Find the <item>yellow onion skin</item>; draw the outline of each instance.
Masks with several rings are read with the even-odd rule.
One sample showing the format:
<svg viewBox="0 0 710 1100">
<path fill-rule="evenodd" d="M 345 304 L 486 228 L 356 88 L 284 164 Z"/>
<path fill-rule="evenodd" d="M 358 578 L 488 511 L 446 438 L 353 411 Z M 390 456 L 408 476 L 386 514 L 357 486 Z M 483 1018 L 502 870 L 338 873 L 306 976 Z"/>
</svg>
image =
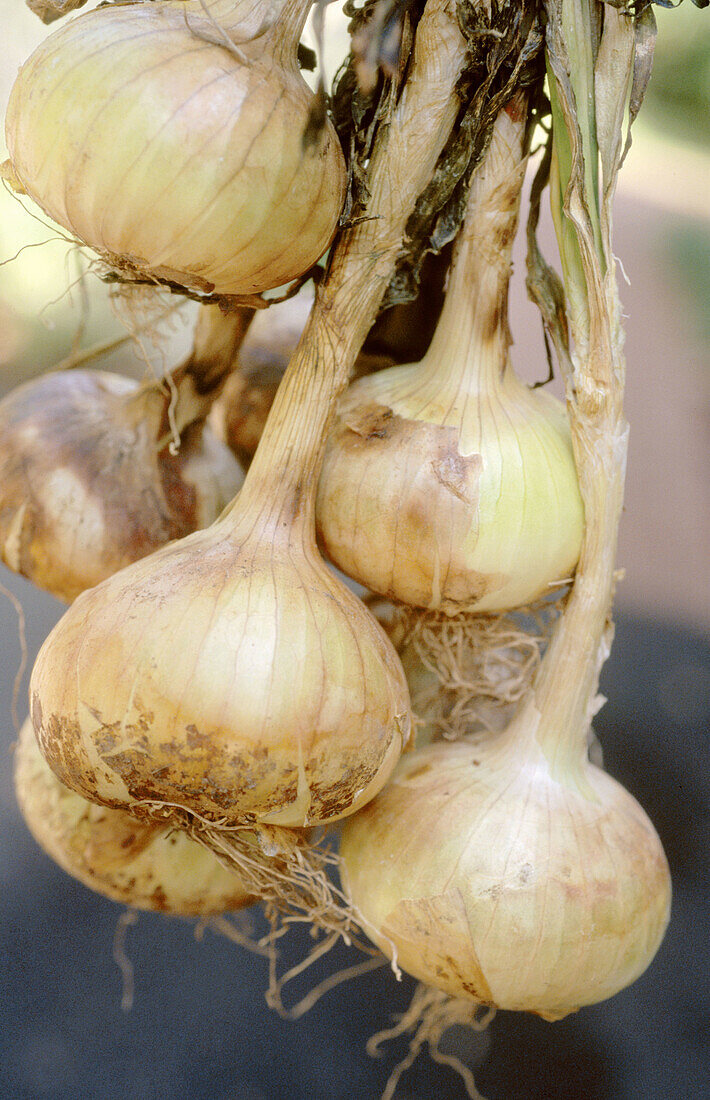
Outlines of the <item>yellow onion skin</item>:
<svg viewBox="0 0 710 1100">
<path fill-rule="evenodd" d="M 163 2 L 108 6 L 78 16 L 48 36 L 21 69 L 8 102 L 6 137 L 15 180 L 52 218 L 129 277 L 175 283 L 195 291 L 231 295 L 250 294 L 278 286 L 308 270 L 330 245 L 343 204 L 345 187 L 344 159 L 333 126 L 327 120 L 312 146 L 302 141 L 314 98 L 297 69 L 294 43 L 283 44 L 267 32 L 238 47 L 249 63 L 244 65 L 228 48 L 192 34 L 186 19 L 199 34 L 215 39 L 216 31 L 197 1 Z M 226 27 L 240 41 L 254 36 L 263 20 L 265 6 L 256 4 L 252 15 L 244 3 L 242 21 Z"/>
<path fill-rule="evenodd" d="M 351 899 L 366 921 L 367 934 L 406 971 L 432 987 L 504 1009 L 529 1011 L 553 1020 L 611 996 L 635 980 L 654 958 L 669 919 L 670 881 L 666 859 L 654 828 L 641 807 L 613 778 L 583 760 L 576 779 L 553 778 L 540 750 L 518 743 L 516 754 L 501 750 L 499 739 L 429 744 L 405 756 L 387 787 L 368 807 L 344 824 L 341 846 L 345 883 Z"/>
<path fill-rule="evenodd" d="M 7 566 L 69 603 L 81 592 L 168 542 L 212 523 L 238 490 L 244 475 L 228 450 L 206 426 L 195 424 L 183 430 L 178 454 L 171 454 L 167 441 L 158 442 L 168 429 L 164 416 L 166 397 L 155 390 L 141 391 L 137 382 L 113 373 L 76 369 L 44 375 L 13 390 L 0 404 L 0 556 Z"/>
<path fill-rule="evenodd" d="M 444 398 L 430 400 L 425 363 L 393 368 L 354 382 L 342 401 L 329 440 L 319 485 L 317 512 L 319 537 L 328 556 L 346 574 L 387 598 L 430 609 L 492 611 L 507 610 L 530 602 L 548 591 L 551 583 L 570 576 L 578 558 L 584 519 L 563 405 L 547 393 L 530 390 L 509 371 L 495 401 L 484 399 L 480 415 L 450 407 Z"/>
<path fill-rule="evenodd" d="M 209 529 L 175 543 L 128 568 L 78 598 L 46 640 L 37 659 L 31 682 L 31 716 L 43 753 L 61 781 L 91 800 L 122 808 L 144 799 L 171 803 L 215 821 L 245 825 L 256 821 L 296 827 L 335 820 L 363 806 L 386 783 L 411 728 L 405 676 L 387 637 L 372 616 L 319 559 L 315 546 L 293 537 L 287 516 L 278 509 L 270 527 L 236 522 L 230 511 Z"/>
<path fill-rule="evenodd" d="M 29 719 L 23 724 L 15 752 L 15 785 L 18 802 L 29 830 L 39 845 L 67 873 L 94 891 L 113 900 L 132 907 L 186 916 L 205 916 L 248 906 L 253 902 L 235 874 L 223 868 L 214 855 L 184 833 L 138 819 L 127 812 L 94 805 L 61 784 L 41 756 Z"/>
<path fill-rule="evenodd" d="M 520 193 L 526 162 L 523 149 L 527 112 L 516 98 L 498 113 L 487 152 L 473 178 L 464 223 L 454 251 L 445 301 L 434 337 L 423 359 L 356 381 L 343 397 L 329 439 L 319 484 L 317 517 L 320 540 L 331 560 L 347 574 L 388 599 L 443 612 L 508 610 L 529 603 L 550 590 L 549 585 L 570 577 L 579 556 L 584 516 L 564 406 L 548 393 L 528 388 L 514 373 L 509 354 L 508 291 Z"/>
</svg>

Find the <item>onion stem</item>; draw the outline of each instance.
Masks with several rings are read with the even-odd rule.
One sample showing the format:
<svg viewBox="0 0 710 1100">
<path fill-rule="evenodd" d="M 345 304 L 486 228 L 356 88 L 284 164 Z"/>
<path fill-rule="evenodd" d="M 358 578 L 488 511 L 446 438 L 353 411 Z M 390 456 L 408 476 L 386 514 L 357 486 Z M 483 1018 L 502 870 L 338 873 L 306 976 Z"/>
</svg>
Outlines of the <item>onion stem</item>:
<svg viewBox="0 0 710 1100">
<path fill-rule="evenodd" d="M 556 124 L 565 126 L 562 137 L 572 152 L 570 162 L 558 164 L 563 205 L 557 207 L 556 225 L 561 255 L 565 252 L 571 231 L 576 238 L 582 267 L 564 269 L 568 314 L 574 346 L 566 379 L 569 413 L 581 493 L 585 508 L 585 532 L 574 585 L 526 704 L 540 713 L 538 737 L 554 771 L 580 767 L 586 749 L 588 729 L 596 709 L 599 672 L 609 652 L 613 632 L 611 613 L 614 593 L 616 546 L 623 501 L 628 429 L 623 412 L 624 372 L 623 335 L 610 234 L 612 197 L 622 153 L 622 124 L 609 131 L 601 145 L 596 136 L 597 103 L 594 90 L 613 84 L 617 101 L 627 102 L 633 71 L 634 41 L 633 23 L 605 4 L 603 35 L 613 40 L 614 48 L 603 51 L 613 63 L 594 72 L 591 47 L 580 52 L 578 43 L 586 38 L 591 42 L 588 0 L 548 0 L 548 71 L 555 74 Z M 597 172 L 600 156 L 603 170 L 603 203 L 599 221 Z M 568 307 L 572 299 L 584 296 L 586 318 Z"/>
<path fill-rule="evenodd" d="M 300 520 L 309 539 L 314 540 L 314 496 L 326 437 L 337 399 L 346 386 L 358 352 L 371 327 L 390 278 L 416 198 L 426 186 L 456 118 L 459 102 L 455 89 L 464 61 L 466 47 L 449 0 L 429 0 L 418 26 L 412 66 L 404 90 L 381 133 L 370 164 L 368 219 L 343 233 L 335 248 L 328 276 L 317 294 L 314 308 L 280 386 L 261 441 L 239 497 L 238 512 L 244 514 L 252 500 L 258 513 L 267 508 L 275 524 Z"/>
<path fill-rule="evenodd" d="M 525 169 L 523 144 L 526 128 L 526 100 L 519 94 L 504 111 L 510 125 L 503 128 L 496 125 L 486 155 L 471 185 L 463 227 L 457 239 L 443 310 L 425 362 L 430 366 L 428 374 L 437 394 L 445 393 L 455 400 L 463 391 L 477 401 L 481 393 L 497 387 L 508 364 L 509 333 L 507 303 L 512 251 L 518 216 L 520 195 Z"/>
<path fill-rule="evenodd" d="M 168 400 L 177 392 L 174 411 L 175 427 L 179 432 L 189 425 L 206 417 L 228 376 L 235 367 L 238 353 L 254 316 L 254 309 L 240 306 L 226 313 L 217 305 L 200 306 L 195 329 L 192 350 L 187 360 L 171 372 Z M 161 379 L 161 389 L 164 393 L 167 387 Z"/>
</svg>

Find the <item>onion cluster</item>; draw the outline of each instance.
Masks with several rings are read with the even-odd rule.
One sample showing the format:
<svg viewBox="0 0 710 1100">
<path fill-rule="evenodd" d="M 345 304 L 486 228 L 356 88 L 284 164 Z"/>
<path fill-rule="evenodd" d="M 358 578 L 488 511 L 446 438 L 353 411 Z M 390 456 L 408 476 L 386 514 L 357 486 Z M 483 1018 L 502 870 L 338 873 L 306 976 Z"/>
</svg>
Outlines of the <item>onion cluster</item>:
<svg viewBox="0 0 710 1100">
<path fill-rule="evenodd" d="M 222 299 L 201 304 L 192 355 L 163 383 L 139 387 L 119 377 L 86 370 L 49 374 L 0 402 L 0 549 L 6 563 L 73 603 L 45 641 L 30 677 L 30 714 L 17 754 L 17 795 L 33 834 L 63 867 L 101 892 L 140 906 L 198 914 L 276 898 L 262 882 L 308 874 L 283 854 L 308 851 L 310 828 L 342 821 L 341 863 L 348 913 L 399 966 L 446 995 L 555 1018 L 616 993 L 644 970 L 658 947 L 668 919 L 670 884 L 661 842 L 636 801 L 586 756 L 598 669 L 604 654 L 613 571 L 608 561 L 621 497 L 587 476 L 589 439 L 559 401 L 522 383 L 509 362 L 508 284 L 533 112 L 521 90 L 497 114 L 484 155 L 475 167 L 434 339 L 411 343 L 421 361 L 401 363 L 394 342 L 378 355 L 365 343 L 403 250 L 411 218 L 460 117 L 468 48 L 449 0 L 429 0 L 419 21 L 404 86 L 380 104 L 387 117 L 367 151 L 367 210 L 337 240 L 314 298 L 300 298 L 274 320 L 267 311 L 242 347 L 255 302 L 232 302 L 306 275 L 332 241 L 345 197 L 345 163 L 337 136 L 299 75 L 295 51 L 311 0 L 159 0 L 102 7 L 61 26 L 25 65 L 12 93 L 7 128 L 13 182 L 128 279 L 151 280 Z M 454 743 L 439 739 L 432 719 L 414 751 L 403 756 L 413 725 L 408 677 L 387 632 L 319 554 L 317 539 L 337 568 L 407 614 L 459 621 L 528 607 L 578 577 L 545 655 L 490 723 L 485 716 Z M 430 692 L 439 672 L 404 638 L 401 651 L 415 689 Z M 230 372 L 222 409 L 211 418 L 248 469 L 245 479 L 204 423 Z M 224 869 L 236 851 L 259 874 L 244 880 Z M 622 458 L 625 435 L 619 426 L 606 442 Z M 438 315 L 442 278 L 422 313 Z"/>
</svg>

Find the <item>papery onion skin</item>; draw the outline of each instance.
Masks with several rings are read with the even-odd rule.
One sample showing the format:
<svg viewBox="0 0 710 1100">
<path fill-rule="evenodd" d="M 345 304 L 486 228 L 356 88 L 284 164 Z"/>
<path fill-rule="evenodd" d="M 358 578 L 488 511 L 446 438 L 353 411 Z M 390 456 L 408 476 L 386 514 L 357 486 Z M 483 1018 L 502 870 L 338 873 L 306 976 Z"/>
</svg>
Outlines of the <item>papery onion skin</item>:
<svg viewBox="0 0 710 1100">
<path fill-rule="evenodd" d="M 226 48 L 195 36 L 185 21 L 214 39 L 215 31 L 197 0 L 177 4 L 165 2 L 118 5 L 88 12 L 65 24 L 46 39 L 23 66 L 10 96 L 5 133 L 15 178 L 47 214 L 129 277 L 175 283 L 196 291 L 230 295 L 251 294 L 279 286 L 308 270 L 327 248 L 335 232 L 345 193 L 344 160 L 334 129 L 327 119 L 312 147 L 302 142 L 314 98 L 297 69 L 294 47 L 275 56 L 266 34 L 238 47 L 250 60 L 245 66 Z M 243 37 L 253 36 L 262 22 L 265 6 L 256 5 L 253 17 L 244 5 Z"/>
<path fill-rule="evenodd" d="M 670 878 L 660 841 L 642 808 L 616 781 L 592 765 L 583 766 L 580 783 L 553 781 L 541 752 L 522 751 L 517 765 L 497 748 L 495 737 L 482 741 L 430 744 L 404 757 L 386 789 L 368 807 L 344 824 L 341 846 L 345 883 L 350 897 L 367 922 L 368 935 L 407 972 L 431 986 L 504 1009 L 530 1011 L 552 1020 L 611 996 L 635 980 L 646 969 L 658 949 L 669 918 Z"/>
<path fill-rule="evenodd" d="M 79 597 L 43 644 L 31 679 L 31 716 L 43 753 L 62 782 L 92 800 L 121 808 L 143 799 L 172 803 L 212 820 L 234 825 L 259 821 L 294 827 L 335 820 L 365 804 L 385 784 L 409 735 L 410 717 L 407 684 L 393 648 L 375 620 L 312 551 L 299 554 L 284 525 L 251 534 L 227 529 L 229 515 L 210 528 L 157 552 Z"/>
<path fill-rule="evenodd" d="M 238 491 L 243 475 L 225 446 L 203 424 L 183 431 L 178 453 L 172 456 L 166 443 L 159 447 L 161 408 L 152 417 L 140 398 L 137 382 L 113 373 L 77 369 L 43 375 L 16 388 L 0 402 L 0 556 L 6 565 L 63 600 L 70 601 L 81 592 L 168 542 L 211 523 Z M 150 398 L 162 407 L 167 400 L 156 393 Z"/>
<path fill-rule="evenodd" d="M 507 610 L 529 603 L 550 590 L 550 585 L 572 575 L 579 551 L 584 518 L 563 406 L 549 394 L 530 390 L 509 372 L 501 382 L 500 403 L 491 415 L 477 417 L 474 431 L 470 414 L 466 428 L 451 423 L 451 410 L 431 399 L 423 384 L 418 401 L 413 396 L 425 374 L 421 364 L 393 368 L 354 383 L 341 402 L 324 461 L 317 506 L 318 528 L 326 552 L 342 571 L 382 595 L 415 606 L 433 609 L 490 611 Z"/>
<path fill-rule="evenodd" d="M 15 785 L 18 802 L 28 827 L 37 842 L 63 870 L 92 890 L 124 905 L 186 916 L 206 916 L 249 906 L 253 902 L 234 873 L 223 868 L 212 853 L 180 831 L 170 831 L 166 826 L 139 820 L 128 812 L 96 806 L 61 784 L 41 756 L 29 719 L 23 724 L 15 752 Z"/>
<path fill-rule="evenodd" d="M 525 166 L 526 102 L 519 95 L 498 113 L 486 154 L 472 181 L 463 227 L 456 243 L 444 306 L 431 344 L 423 359 L 356 381 L 341 400 L 324 459 L 317 501 L 318 533 L 328 557 L 348 575 L 383 596 L 413 606 L 445 611 L 506 611 L 532 602 L 572 575 L 579 556 L 583 526 L 583 510 L 565 407 L 548 393 L 528 388 L 514 373 L 509 355 L 508 298 L 512 251 Z"/>
</svg>

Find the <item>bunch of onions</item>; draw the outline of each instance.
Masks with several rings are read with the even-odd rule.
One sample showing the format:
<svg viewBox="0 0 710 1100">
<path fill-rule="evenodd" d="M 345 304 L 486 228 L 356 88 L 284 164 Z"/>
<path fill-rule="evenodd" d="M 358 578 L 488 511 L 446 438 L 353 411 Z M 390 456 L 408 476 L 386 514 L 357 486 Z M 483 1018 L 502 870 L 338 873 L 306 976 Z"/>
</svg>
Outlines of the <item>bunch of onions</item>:
<svg viewBox="0 0 710 1100">
<path fill-rule="evenodd" d="M 345 886 L 373 940 L 404 969 L 443 993 L 507 1009 L 530 1011 L 552 1020 L 613 995 L 643 973 L 657 951 L 669 918 L 671 880 L 660 840 L 642 808 L 620 784 L 589 761 L 587 751 L 592 717 L 599 708 L 598 679 L 611 642 L 610 610 L 614 591 L 616 538 L 622 507 L 628 429 L 622 407 L 624 373 L 618 299 L 610 237 L 610 203 L 624 147 L 620 131 L 600 126 L 597 153 L 602 168 L 603 232 L 593 241 L 591 221 L 567 219 L 568 202 L 578 211 L 597 200 L 597 180 L 572 179 L 571 157 L 566 178 L 560 175 L 557 213 L 565 234 L 576 239 L 578 268 L 565 271 L 566 304 L 575 343 L 573 353 L 562 343 L 570 417 L 585 523 L 574 584 L 529 691 L 503 731 L 474 733 L 453 743 L 435 742 L 418 748 L 402 761 L 386 791 L 343 827 L 341 850 Z M 622 85 L 597 105 L 603 119 L 607 105 L 624 102 L 633 68 L 618 59 L 634 55 L 634 29 L 614 12 L 603 23 L 610 45 L 598 77 Z M 554 125 L 580 126 L 568 100 Z M 569 68 L 562 70 L 560 98 L 568 93 Z M 577 102 L 579 111 L 594 110 L 594 98 Z M 569 35 L 589 32 L 573 25 Z"/>
<path fill-rule="evenodd" d="M 432 344 L 421 363 L 395 367 L 355 382 L 341 401 L 325 457 L 317 501 L 318 532 L 328 556 L 343 571 L 377 593 L 413 606 L 450 612 L 507 610 L 533 601 L 573 571 L 579 552 L 584 517 L 564 407 L 548 393 L 528 388 L 510 368 L 507 299 L 512 247 L 524 169 L 525 101 L 518 97 L 498 116 L 485 160 L 474 177 L 464 227 L 457 244 L 444 307 Z"/>
<path fill-rule="evenodd" d="M 105 808 L 87 801 L 61 784 L 42 757 L 29 718 L 22 726 L 15 752 L 15 787 L 17 800 L 26 823 L 35 840 L 61 868 L 95 892 L 132 907 L 190 916 L 205 916 L 248 906 L 253 902 L 234 873 L 223 868 L 213 854 L 185 834 L 154 823 L 141 822 L 127 812 Z"/>
<path fill-rule="evenodd" d="M 315 99 L 299 73 L 296 56 L 298 41 L 312 0 L 261 0 L 161 0 L 157 2 L 106 5 L 72 19 L 48 37 L 23 66 L 11 93 L 5 129 L 10 161 L 4 173 L 56 221 L 130 278 L 166 282 L 201 293 L 248 295 L 279 286 L 307 271 L 327 248 L 335 232 L 345 193 L 344 159 L 333 126 L 326 119 L 308 144 L 303 139 Z"/>
<path fill-rule="evenodd" d="M 252 314 L 242 307 L 225 314 L 215 305 L 200 306 L 191 356 L 166 379 L 144 385 L 117 374 L 77 368 L 46 374 L 15 389 L 0 404 L 0 555 L 5 564 L 65 601 L 161 546 L 213 522 L 238 490 L 244 475 L 233 457 L 204 421 L 234 360 Z M 177 434 L 181 445 L 173 446 Z"/>
<path fill-rule="evenodd" d="M 330 272 L 274 403 L 262 441 L 237 500 L 212 527 L 170 545 L 79 596 L 44 643 L 33 671 L 30 688 L 32 721 L 42 752 L 61 781 L 89 799 L 112 807 L 140 809 L 147 802 L 224 827 L 258 825 L 295 827 L 334 821 L 359 809 L 384 786 L 408 738 L 411 720 L 406 680 L 394 649 L 376 620 L 320 559 L 315 542 L 314 501 L 328 420 L 392 273 L 410 213 L 453 126 L 459 104 L 455 88 L 464 60 L 463 38 L 445 0 L 433 0 L 419 23 L 411 75 L 372 159 L 370 216 L 334 251 Z"/>
</svg>

